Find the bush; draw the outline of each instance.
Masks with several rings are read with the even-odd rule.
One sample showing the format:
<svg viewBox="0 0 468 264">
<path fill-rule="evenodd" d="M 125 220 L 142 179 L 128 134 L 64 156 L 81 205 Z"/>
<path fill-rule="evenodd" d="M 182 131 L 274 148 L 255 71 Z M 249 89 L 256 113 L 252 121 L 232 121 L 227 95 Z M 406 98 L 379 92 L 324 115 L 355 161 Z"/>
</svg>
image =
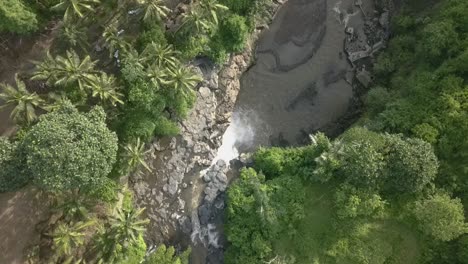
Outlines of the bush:
<svg viewBox="0 0 468 264">
<path fill-rule="evenodd" d="M 337 209 L 337 214 L 339 218 L 371 217 L 377 218 L 383 216 L 384 210 L 385 210 L 386 202 L 376 193 L 369 191 L 358 189 L 352 186 L 344 184 L 336 191 L 335 196 L 335 205 Z"/>
<path fill-rule="evenodd" d="M 465 225 L 464 209 L 460 199 L 452 199 L 446 194 L 437 194 L 427 200 L 416 202 L 412 211 L 417 220 L 421 231 L 424 233 L 442 241 L 449 241 L 458 237 L 463 234 L 468 232 L 466 224 Z"/>
<path fill-rule="evenodd" d="M 391 97 L 389 93 L 386 88 L 380 87 L 375 87 L 370 90 L 367 95 L 365 99 L 365 104 L 366 102 L 367 109 L 370 114 L 371 115 L 375 115 L 381 112 L 386 109 L 385 108 L 386 104 L 390 101 Z"/>
<path fill-rule="evenodd" d="M 147 247 L 144 240 L 142 235 L 139 235 L 139 236 L 136 242 L 132 243 L 125 249 L 118 253 L 116 264 L 140 264 L 142 261 L 144 259 Z"/>
<path fill-rule="evenodd" d="M 148 115 L 143 112 L 131 112 L 127 114 L 127 115 L 120 129 L 121 139 L 125 142 L 130 142 L 139 138 L 144 142 L 148 141 L 153 137 L 155 133 L 156 125 L 152 116 Z"/>
<path fill-rule="evenodd" d="M 23 163 L 19 154 L 16 142 L 10 142 L 7 138 L 1 137 L 0 138 L 0 192 L 14 191 L 21 187 L 25 185 L 29 182 L 31 178 L 31 174 L 24 173 L 21 167 Z"/>
<path fill-rule="evenodd" d="M 157 250 L 150 255 L 149 255 L 147 259 L 142 263 L 147 264 L 188 264 L 189 262 L 189 258 L 191 251 L 190 247 L 179 256 L 176 255 L 174 247 L 168 247 L 168 249 L 165 245 L 161 245 L 156 249 Z"/>
<path fill-rule="evenodd" d="M 159 44 L 163 46 L 167 45 L 167 41 L 165 36 L 165 32 L 161 24 L 155 24 L 154 25 L 148 26 L 139 36 L 137 42 L 137 46 L 139 51 L 142 52 L 146 46 L 152 42 Z"/>
<path fill-rule="evenodd" d="M 87 195 L 88 195 L 92 198 L 109 203 L 114 202 L 117 200 L 117 192 L 119 188 L 118 183 L 115 181 L 108 178 L 104 178 L 102 184 L 97 186 L 96 187 L 91 189 Z"/>
<path fill-rule="evenodd" d="M 254 9 L 255 3 L 255 2 L 259 0 L 220 0 L 220 4 L 222 4 L 228 7 L 230 11 L 231 11 L 239 15 L 246 16 Z"/>
<path fill-rule="evenodd" d="M 416 125 L 412 130 L 412 133 L 417 137 L 423 140 L 432 144 L 436 143 L 438 138 L 439 134 L 438 130 L 432 126 L 426 123 Z"/>
<path fill-rule="evenodd" d="M 5 31 L 22 34 L 37 30 L 38 26 L 38 22 L 36 18 L 36 15 L 19 0 L 2 0 L 0 4 L 0 32 Z"/>
<path fill-rule="evenodd" d="M 386 176 L 387 182 L 386 187 L 394 193 L 397 194 L 401 192 L 417 193 L 421 191 L 430 183 L 432 183 L 436 176 L 438 171 L 438 161 L 431 144 L 419 139 L 403 139 L 398 136 L 388 136 L 390 153 L 389 151 L 387 161 Z"/>
<path fill-rule="evenodd" d="M 233 14 L 221 21 L 219 29 L 219 34 L 222 40 L 223 45 L 228 52 L 240 52 L 244 47 L 248 34 L 248 29 L 245 18 L 241 16 Z"/>
<path fill-rule="evenodd" d="M 156 122 L 154 133 L 157 136 L 174 136 L 178 134 L 179 134 L 180 130 L 177 124 L 177 123 L 174 122 L 164 117 L 160 117 Z"/>
<path fill-rule="evenodd" d="M 442 55 L 449 54 L 453 54 L 453 51 L 458 48 L 458 36 L 452 23 L 445 21 L 440 21 L 442 22 L 437 22 L 427 25 L 423 31 L 424 40 L 421 44 L 423 51 L 433 59 L 439 59 Z"/>
<path fill-rule="evenodd" d="M 105 121 L 105 112 L 100 106 L 85 114 L 80 113 L 68 101 L 61 109 L 41 116 L 39 121 L 27 134 L 19 147 L 26 161 L 23 165 L 27 169 L 26 173 L 33 175 L 35 184 L 44 189 L 51 191 L 60 191 L 76 189 L 93 189 L 103 184 L 105 177 L 109 174 L 116 159 L 117 149 L 117 136 L 107 128 Z"/>
</svg>

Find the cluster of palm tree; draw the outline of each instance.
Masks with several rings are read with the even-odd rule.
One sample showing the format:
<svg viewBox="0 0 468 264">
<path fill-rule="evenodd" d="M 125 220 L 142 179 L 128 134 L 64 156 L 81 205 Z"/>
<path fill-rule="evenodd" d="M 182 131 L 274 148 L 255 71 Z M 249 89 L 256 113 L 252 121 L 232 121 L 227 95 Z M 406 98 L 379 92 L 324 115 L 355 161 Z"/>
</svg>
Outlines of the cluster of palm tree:
<svg viewBox="0 0 468 264">
<path fill-rule="evenodd" d="M 101 102 L 105 104 L 109 103 L 114 106 L 117 104 L 123 104 L 122 98 L 123 94 L 119 92 L 120 88 L 115 77 L 100 71 L 95 70 L 96 61 L 92 60 L 88 54 L 83 60 L 79 56 L 75 51 L 71 50 L 66 52 L 66 55 L 63 57 L 59 55 L 54 58 L 49 53 L 43 62 L 37 64 L 37 68 L 32 77 L 33 80 L 45 80 L 48 84 L 59 87 L 66 87 L 75 86 L 82 91 L 88 92 L 94 97 L 98 98 Z"/>
</svg>

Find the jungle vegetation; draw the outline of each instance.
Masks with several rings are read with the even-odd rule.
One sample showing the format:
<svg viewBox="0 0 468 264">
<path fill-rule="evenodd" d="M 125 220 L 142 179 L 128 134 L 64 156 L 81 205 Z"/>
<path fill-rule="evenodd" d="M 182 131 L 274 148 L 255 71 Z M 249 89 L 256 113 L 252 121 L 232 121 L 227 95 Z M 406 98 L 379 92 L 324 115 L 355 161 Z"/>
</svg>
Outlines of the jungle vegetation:
<svg viewBox="0 0 468 264">
<path fill-rule="evenodd" d="M 375 77 L 374 85 L 365 97 L 365 113 L 359 121 L 337 138 L 330 139 L 320 133 L 311 135 L 310 145 L 294 148 L 263 148 L 254 153 L 254 167 L 242 170 L 240 177 L 229 189 L 226 230 L 229 246 L 226 253 L 226 263 L 382 263 L 468 263 L 468 227 L 465 216 L 468 206 L 468 25 L 468 2 L 461 0 L 442 0 L 423 9 L 409 0 L 392 22 L 393 33 L 387 49 L 379 55 L 373 70 Z"/>
<path fill-rule="evenodd" d="M 153 253 L 146 257 L 147 247 L 143 238 L 147 221 L 144 210 L 135 207 L 132 193 L 120 180 L 139 170 L 151 171 L 151 165 L 147 161 L 147 143 L 158 137 L 178 135 L 180 121 L 186 117 L 196 98 L 195 92 L 202 77 L 189 63 L 198 56 L 207 56 L 219 64 L 223 64 L 231 53 L 240 51 L 268 3 L 261 0 L 241 2 L 209 0 L 192 1 L 184 14 L 168 7 L 166 1 L 156 0 L 7 0 L 0 2 L 0 34 L 11 37 L 38 36 L 45 30 L 50 30 L 49 24 L 55 25 L 51 48 L 36 62 L 33 72 L 17 72 L 15 83 L 0 83 L 0 97 L 4 108 L 12 109 L 11 116 L 19 129 L 12 137 L 0 139 L 0 192 L 15 191 L 28 185 L 39 189 L 53 201 L 53 212 L 58 213 L 58 220 L 44 235 L 48 240 L 50 254 L 42 254 L 44 245 L 29 254 L 31 263 L 169 263 L 188 263 L 189 249 L 184 252 L 159 244 Z M 166 27 L 167 21 L 175 21 L 177 15 L 181 22 L 174 27 Z M 37 89 L 32 83 L 39 84 L 43 88 Z"/>
</svg>

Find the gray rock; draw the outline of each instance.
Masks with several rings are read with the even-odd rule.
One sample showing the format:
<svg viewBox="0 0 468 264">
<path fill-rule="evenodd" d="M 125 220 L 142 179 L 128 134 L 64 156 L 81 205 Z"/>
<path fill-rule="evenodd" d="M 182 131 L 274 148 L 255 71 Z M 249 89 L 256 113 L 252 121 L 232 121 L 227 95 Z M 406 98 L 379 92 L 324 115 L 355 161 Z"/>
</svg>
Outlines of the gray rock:
<svg viewBox="0 0 468 264">
<path fill-rule="evenodd" d="M 240 162 L 241 162 L 245 165 L 250 164 L 254 163 L 253 162 L 252 154 L 250 153 L 242 153 L 239 158 Z"/>
<path fill-rule="evenodd" d="M 199 90 L 200 94 L 203 98 L 209 98 L 207 97 L 211 96 L 211 90 L 209 88 L 205 87 L 201 87 Z"/>
<path fill-rule="evenodd" d="M 173 195 L 177 192 L 178 188 L 178 182 L 172 178 L 171 179 L 170 177 L 168 186 L 167 191 L 172 195 Z"/>
<path fill-rule="evenodd" d="M 359 82 L 365 87 L 367 88 L 370 84 L 372 81 L 370 73 L 364 69 L 357 73 L 356 77 Z"/>
<path fill-rule="evenodd" d="M 182 217 L 178 219 L 179 224 L 183 233 L 188 234 L 190 234 L 192 231 L 192 226 L 190 217 L 186 216 L 182 216 Z"/>
<path fill-rule="evenodd" d="M 383 13 L 382 13 L 379 19 L 379 23 L 384 29 L 388 29 L 389 27 L 389 22 L 390 24 L 389 19 L 390 21 L 389 16 L 389 12 L 385 12 Z"/>
</svg>

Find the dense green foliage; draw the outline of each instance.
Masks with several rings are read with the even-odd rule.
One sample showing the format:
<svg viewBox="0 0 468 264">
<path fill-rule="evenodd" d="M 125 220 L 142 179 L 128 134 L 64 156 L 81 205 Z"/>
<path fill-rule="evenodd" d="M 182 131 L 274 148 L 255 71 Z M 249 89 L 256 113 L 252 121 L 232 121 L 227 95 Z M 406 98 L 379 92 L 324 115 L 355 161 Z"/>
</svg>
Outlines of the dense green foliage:
<svg viewBox="0 0 468 264">
<path fill-rule="evenodd" d="M 34 177 L 34 183 L 42 188 L 53 191 L 59 191 L 75 189 L 89 189 L 101 185 L 104 179 L 110 172 L 116 159 L 117 149 L 117 136 L 107 128 L 105 122 L 105 113 L 99 106 L 86 114 L 81 114 L 72 105 L 67 105 L 57 111 L 41 116 L 39 121 L 26 135 L 19 147 L 22 155 L 24 155 L 26 172 Z"/>
<path fill-rule="evenodd" d="M 240 179 L 234 184 L 230 188 L 228 192 L 229 200 L 229 206 L 227 214 L 227 220 L 229 224 L 226 229 L 231 245 L 226 253 L 226 263 L 259 263 L 273 253 L 273 241 L 279 238 L 280 233 L 287 231 L 293 226 L 293 224 L 302 218 L 301 206 L 304 201 L 304 195 L 300 180 L 296 177 L 284 177 L 278 178 L 265 182 L 265 178 L 262 174 L 258 174 L 252 169 L 246 169 L 241 172 Z"/>
<path fill-rule="evenodd" d="M 36 14 L 23 3 L 22 0 L 3 0 L 0 4 L 0 32 L 4 31 L 16 33 L 25 33 L 33 31 L 37 29 L 38 25 Z"/>
<path fill-rule="evenodd" d="M 467 207 L 468 121 L 467 110 L 468 21 L 464 13 L 468 12 L 468 2 L 460 0 L 443 0 L 430 10 L 412 9 L 413 3 L 403 7 L 401 14 L 393 19 L 394 35 L 387 50 L 378 57 L 374 70 L 377 82 L 365 98 L 367 112 L 359 123 L 331 142 L 321 134 L 311 137 L 312 145 L 303 147 L 259 149 L 254 156 L 254 169 L 249 169 L 248 175 L 262 175 L 258 180 L 247 182 L 245 170 L 228 193 L 228 214 L 226 227 L 229 243 L 226 263 L 448 263 L 466 263 L 467 227 L 464 213 Z M 279 179 L 300 182 L 292 187 L 284 184 L 278 186 L 289 193 L 305 193 L 306 198 L 292 207 L 287 205 L 291 196 L 277 201 L 267 188 Z M 276 223 L 264 218 L 263 209 L 281 207 L 287 215 L 290 209 L 302 217 L 283 223 L 282 229 L 277 229 Z M 232 9 L 245 10 L 243 1 L 224 1 Z M 253 205 L 256 210 L 248 209 Z"/>
<path fill-rule="evenodd" d="M 0 167 L 2 168 L 0 171 L 0 192 L 11 191 L 15 190 L 27 184 L 32 176 L 25 173 L 23 173 L 23 168 L 20 166 L 23 161 L 18 154 L 18 146 L 17 142 L 12 142 L 5 138 L 0 136 Z"/>
<path fill-rule="evenodd" d="M 189 262 L 189 256 L 191 251 L 190 248 L 182 253 L 180 256 L 176 256 L 174 247 L 167 247 L 164 245 L 160 245 L 156 250 L 156 251 L 149 255 L 145 261 L 142 263 L 147 264 L 188 264 Z"/>
</svg>

